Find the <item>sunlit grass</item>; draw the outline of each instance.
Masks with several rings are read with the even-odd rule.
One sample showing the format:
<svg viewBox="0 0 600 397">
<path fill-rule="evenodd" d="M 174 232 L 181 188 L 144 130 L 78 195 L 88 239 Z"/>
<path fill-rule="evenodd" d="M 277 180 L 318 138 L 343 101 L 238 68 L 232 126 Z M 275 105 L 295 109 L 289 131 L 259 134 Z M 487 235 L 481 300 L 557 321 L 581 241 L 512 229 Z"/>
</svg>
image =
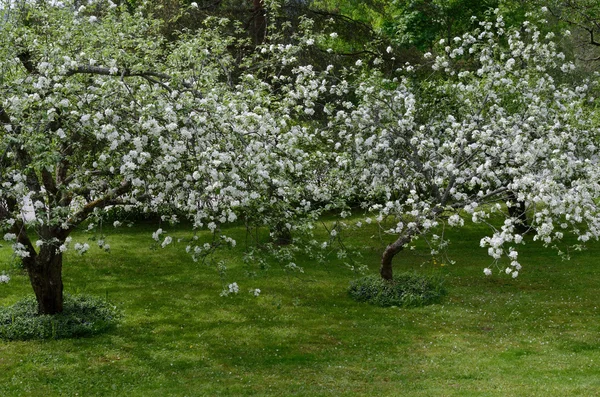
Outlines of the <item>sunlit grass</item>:
<svg viewBox="0 0 600 397">
<path fill-rule="evenodd" d="M 241 259 L 244 246 L 218 253 L 215 260 L 226 260 L 228 270 L 223 281 L 214 267 L 193 262 L 185 252 L 185 241 L 155 251 L 150 236 L 156 225 L 135 226 L 110 232 L 111 253 L 93 249 L 83 257 L 70 253 L 65 260 L 64 278 L 67 291 L 95 294 L 109 299 L 124 311 L 122 326 L 104 335 L 82 339 L 36 342 L 0 342 L 0 395 L 5 396 L 96 396 L 211 396 L 215 395 L 332 396 L 382 395 L 437 396 L 587 396 L 600 395 L 600 324 L 597 294 L 600 278 L 597 270 L 598 244 L 574 255 L 572 260 L 564 263 L 555 253 L 533 244 L 521 248 L 520 261 L 525 267 L 516 280 L 504 275 L 484 276 L 482 271 L 489 263 L 489 256 L 477 245 L 483 231 L 474 227 L 451 233 L 451 255 L 456 265 L 434 266 L 425 249 L 402 252 L 395 268 L 431 274 L 445 274 L 449 293 L 442 304 L 410 309 L 376 307 L 352 301 L 346 291 L 350 281 L 358 277 L 336 261 L 324 266 L 303 259 L 304 273 L 286 273 L 278 265 L 249 279 Z M 10 271 L 10 284 L 0 284 L 0 305 L 9 305 L 30 293 L 27 277 L 10 266 L 7 247 L 0 248 L 0 271 Z M 376 238 L 374 230 L 366 229 L 352 233 L 348 243 L 361 249 L 365 262 L 375 273 L 384 243 Z M 240 294 L 221 297 L 222 287 L 234 281 L 240 285 Z M 185 229 L 173 229 L 176 237 L 184 237 Z M 256 298 L 248 290 L 258 288 L 263 292 Z M 233 231 L 242 242 L 242 229 Z M 80 233 L 75 240 L 89 237 Z"/>
</svg>

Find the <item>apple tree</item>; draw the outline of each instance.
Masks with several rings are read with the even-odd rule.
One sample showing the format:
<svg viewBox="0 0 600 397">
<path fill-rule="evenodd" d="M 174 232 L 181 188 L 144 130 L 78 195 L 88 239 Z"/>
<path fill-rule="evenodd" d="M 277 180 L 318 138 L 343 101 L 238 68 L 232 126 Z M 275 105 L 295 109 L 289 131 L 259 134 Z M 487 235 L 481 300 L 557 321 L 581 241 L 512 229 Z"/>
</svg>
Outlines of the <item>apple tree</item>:
<svg viewBox="0 0 600 397">
<path fill-rule="evenodd" d="M 517 247 L 525 242 L 520 226 L 524 226 L 534 238 L 550 246 L 570 232 L 582 243 L 600 235 L 598 160 L 599 156 L 597 115 L 595 110 L 597 83 L 576 78 L 575 66 L 558 51 L 553 34 L 542 35 L 531 22 L 518 30 L 506 29 L 501 16 L 497 15 L 496 20 L 481 22 L 478 30 L 440 43 L 438 55 L 424 54 L 430 63 L 418 70 L 407 63 L 394 79 L 366 69 L 355 91 L 359 100 L 343 109 L 341 104 L 330 122 L 340 144 L 340 163 L 348 176 L 347 191 L 360 192 L 364 206 L 375 212 L 378 220 L 394 219 L 395 226 L 387 231 L 396 237 L 382 253 L 380 274 L 385 279 L 393 279 L 392 258 L 418 237 L 427 237 L 433 255 L 443 255 L 447 242 L 443 236 L 444 226 L 461 227 L 469 220 L 490 225 L 492 233 L 481 240 L 481 246 L 487 248 L 494 265 L 486 268 L 484 273 L 491 274 L 492 266 L 516 277 L 521 269 Z"/>
<path fill-rule="evenodd" d="M 314 112 L 313 97 L 324 90 L 313 69 L 296 64 L 298 46 L 278 44 L 274 38 L 242 59 L 235 58 L 229 49 L 237 39 L 225 33 L 229 21 L 209 18 L 201 30 L 180 32 L 176 40 L 168 41 L 161 35 L 161 22 L 139 9 L 132 12 L 109 1 L 100 1 L 84 7 L 70 3 L 34 2 L 10 11 L 0 27 L 3 39 L 0 44 L 0 229 L 27 271 L 42 315 L 62 312 L 63 293 L 62 270 L 64 252 L 71 248 L 83 254 L 90 245 L 71 242 L 71 233 L 80 225 L 110 207 L 137 208 L 154 211 L 174 210 L 189 217 L 195 228 L 208 228 L 218 237 L 218 244 L 235 242 L 219 233 L 219 224 L 235 221 L 241 214 L 251 212 L 261 220 L 280 202 L 294 203 L 296 214 L 311 210 L 309 197 L 330 198 L 313 166 L 328 163 L 328 153 L 312 150 L 319 140 L 294 115 L 308 116 Z M 192 242 L 187 249 L 196 258 L 214 247 Z M 157 232 L 154 237 L 164 246 L 173 240 Z M 109 248 L 103 240 L 97 241 L 101 248 Z M 252 73 L 273 76 L 267 80 Z M 311 44 L 300 37 L 296 41 Z"/>
</svg>

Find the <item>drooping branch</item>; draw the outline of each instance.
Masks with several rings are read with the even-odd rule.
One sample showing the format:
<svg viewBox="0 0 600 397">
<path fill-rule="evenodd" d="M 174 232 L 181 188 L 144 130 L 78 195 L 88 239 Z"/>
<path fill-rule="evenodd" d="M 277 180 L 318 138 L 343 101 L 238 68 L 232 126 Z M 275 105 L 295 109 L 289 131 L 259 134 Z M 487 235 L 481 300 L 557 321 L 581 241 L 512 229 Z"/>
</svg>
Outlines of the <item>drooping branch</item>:
<svg viewBox="0 0 600 397">
<path fill-rule="evenodd" d="M 528 233 L 531 229 L 531 225 L 529 223 L 527 215 L 527 209 L 525 204 L 523 201 L 519 201 L 517 195 L 514 191 L 508 191 L 506 197 L 508 201 L 507 206 L 507 210 L 509 215 L 517 221 L 515 226 L 516 230 L 522 234 Z"/>
</svg>

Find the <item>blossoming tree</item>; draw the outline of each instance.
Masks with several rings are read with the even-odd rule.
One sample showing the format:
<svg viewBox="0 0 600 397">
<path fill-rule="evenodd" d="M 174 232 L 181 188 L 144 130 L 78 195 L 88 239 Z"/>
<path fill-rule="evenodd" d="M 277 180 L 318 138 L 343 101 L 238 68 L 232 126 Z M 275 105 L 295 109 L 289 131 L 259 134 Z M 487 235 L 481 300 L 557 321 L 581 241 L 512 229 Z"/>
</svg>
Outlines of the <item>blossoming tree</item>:
<svg viewBox="0 0 600 397">
<path fill-rule="evenodd" d="M 357 105 L 337 111 L 330 127 L 338 130 L 338 141 L 346 145 L 340 151 L 340 164 L 344 164 L 350 176 L 347 189 L 361 192 L 370 209 L 377 212 L 379 220 L 393 218 L 397 223 L 389 232 L 397 237 L 383 252 L 380 272 L 383 279 L 392 279 L 392 258 L 419 236 L 428 237 L 433 255 L 444 254 L 443 225 L 463 227 L 466 217 L 492 227 L 491 235 L 480 240 L 499 270 L 502 257 L 509 258 L 502 270 L 516 278 L 521 267 L 516 246 L 525 242 L 522 233 L 516 226 L 523 225 L 524 210 L 529 218 L 527 226 L 534 238 L 549 246 L 571 231 L 581 243 L 600 235 L 600 214 L 597 202 L 600 192 L 598 173 L 598 127 L 594 109 L 596 85 L 588 81 L 579 81 L 570 74 L 575 67 L 555 47 L 552 34 L 544 37 L 529 23 L 520 31 L 505 31 L 502 19 L 499 15 L 495 22 L 482 22 L 478 31 L 455 38 L 449 43 L 442 41 L 439 56 L 426 55 L 431 59 L 428 79 L 416 78 L 417 71 L 410 65 L 405 66 L 401 77 L 391 80 L 367 72 L 356 92 L 359 98 Z M 489 266 L 484 273 L 491 274 Z"/>
<path fill-rule="evenodd" d="M 235 39 L 220 31 L 226 21 L 208 19 L 206 28 L 192 33 L 182 33 L 175 42 L 167 42 L 160 36 L 160 23 L 140 11 L 132 14 L 110 2 L 97 2 L 87 8 L 60 7 L 41 2 L 20 12 L 14 11 L 0 27 L 3 39 L 0 45 L 0 227 L 27 271 L 42 314 L 61 313 L 63 298 L 62 269 L 63 253 L 72 246 L 70 234 L 82 223 L 111 206 L 136 207 L 158 211 L 169 207 L 189 216 L 196 228 L 206 227 L 217 234 L 219 224 L 235 221 L 244 208 L 267 215 L 266 207 L 280 201 L 298 203 L 299 208 L 311 208 L 303 199 L 307 191 L 327 201 L 329 193 L 320 191 L 310 165 L 327 163 L 326 153 L 308 150 L 316 144 L 308 129 L 291 119 L 295 113 L 310 114 L 312 91 L 319 94 L 321 82 L 314 86 L 313 70 L 296 66 L 295 47 L 270 43 L 241 61 L 233 59 L 227 48 Z M 273 85 L 242 70 L 255 62 L 261 71 L 285 65 L 293 77 L 285 78 L 273 72 Z M 213 248 L 192 241 L 187 250 L 196 257 Z M 157 231 L 154 236 L 163 246 L 172 241 Z M 79 243 L 72 248 L 82 253 L 90 247 Z M 235 243 L 223 235 L 222 242 Z M 108 248 L 101 239 L 98 245 Z"/>
</svg>

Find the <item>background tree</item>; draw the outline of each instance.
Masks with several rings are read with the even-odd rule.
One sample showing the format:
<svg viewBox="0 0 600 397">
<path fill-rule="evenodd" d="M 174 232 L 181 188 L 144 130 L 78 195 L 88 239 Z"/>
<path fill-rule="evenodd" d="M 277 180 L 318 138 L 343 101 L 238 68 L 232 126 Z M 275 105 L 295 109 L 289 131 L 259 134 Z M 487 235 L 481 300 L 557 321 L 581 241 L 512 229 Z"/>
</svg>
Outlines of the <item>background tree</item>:
<svg viewBox="0 0 600 397">
<path fill-rule="evenodd" d="M 581 64 L 591 71 L 597 70 L 597 65 L 600 60 L 600 6 L 596 1 L 578 0 L 559 0 L 555 1 L 538 3 L 539 7 L 543 7 L 546 11 L 545 15 L 549 20 L 553 20 L 563 24 L 564 28 L 572 29 L 573 33 L 569 41 L 569 46 Z"/>
<path fill-rule="evenodd" d="M 312 4 L 313 8 L 326 10 L 344 15 L 353 19 L 367 24 L 397 44 L 405 48 L 414 47 L 424 52 L 432 49 L 440 39 L 448 40 L 456 36 L 460 36 L 476 27 L 473 23 L 472 17 L 482 20 L 498 7 L 510 25 L 516 25 L 525 20 L 525 13 L 535 10 L 535 5 L 530 2 L 515 0 L 488 0 L 484 1 L 462 0 L 443 1 L 433 0 L 406 0 L 384 1 L 375 0 L 359 1 L 313 0 Z"/>
</svg>

